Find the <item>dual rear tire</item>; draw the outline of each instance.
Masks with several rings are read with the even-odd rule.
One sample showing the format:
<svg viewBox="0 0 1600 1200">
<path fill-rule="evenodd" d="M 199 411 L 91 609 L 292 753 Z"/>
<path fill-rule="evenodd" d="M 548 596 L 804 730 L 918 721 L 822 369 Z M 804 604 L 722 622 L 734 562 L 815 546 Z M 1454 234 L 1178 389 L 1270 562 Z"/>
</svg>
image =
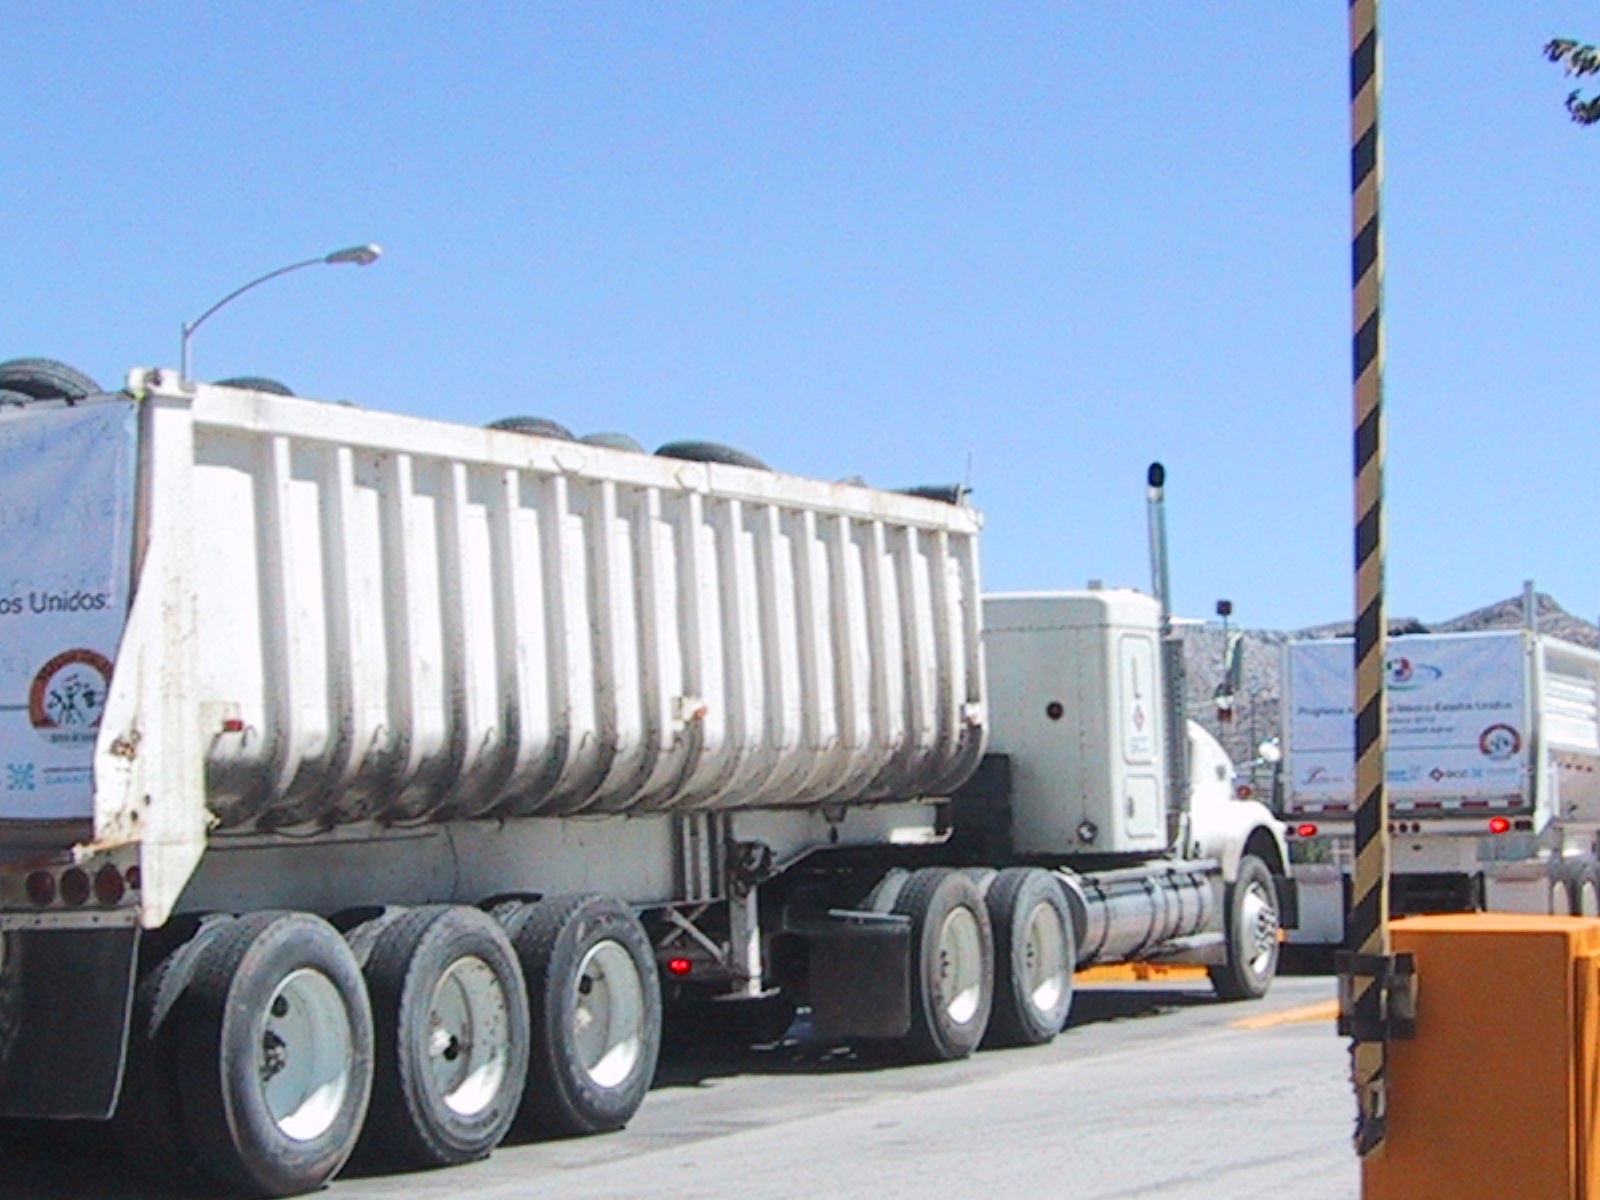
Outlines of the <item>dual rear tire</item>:
<svg viewBox="0 0 1600 1200">
<path fill-rule="evenodd" d="M 370 1113 L 361 1142 L 361 1154 L 381 1163 L 422 1167 L 453 1165 L 486 1157 L 508 1132 L 524 1090 L 528 1057 L 528 1005 L 519 965 L 505 933 L 487 913 L 458 906 L 433 906 L 381 917 L 351 931 L 347 938 L 360 960 L 373 1010 L 377 1048 Z"/>
<path fill-rule="evenodd" d="M 226 924 L 196 952 L 189 981 L 178 999 L 177 1078 L 183 1129 L 202 1171 L 236 1193 L 283 1197 L 322 1186 L 347 1162 L 365 1118 L 373 1070 L 373 1019 L 360 969 L 346 941 L 325 921 L 303 913 L 251 913 Z"/>
<path fill-rule="evenodd" d="M 943 868 L 930 868 L 914 872 L 899 892 L 891 911 L 909 919 L 911 947 L 911 1022 L 902 1044 L 907 1057 L 924 1061 L 946 1061 L 965 1057 L 980 1046 L 1038 1045 L 1051 1041 L 1065 1026 L 1072 999 L 1072 973 L 1075 966 L 1074 929 L 1062 888 L 1048 872 L 1037 868 L 1009 868 L 994 875 L 985 891 L 970 873 Z"/>
<path fill-rule="evenodd" d="M 515 1124 L 545 1136 L 620 1129 L 638 1108 L 653 1077 L 661 1030 L 660 996 L 650 944 L 633 911 L 613 899 L 585 895 L 503 905 L 492 915 L 459 905 L 390 910 L 354 926 L 345 937 L 323 919 L 303 913 L 269 912 L 211 919 L 146 972 L 137 990 L 126 1081 L 114 1128 L 130 1165 L 169 1182 L 195 1170 L 240 1196 L 287 1196 L 321 1188 L 358 1152 L 362 1161 L 386 1167 L 438 1167 L 486 1157 Z"/>
<path fill-rule="evenodd" d="M 634 914 L 622 903 L 596 894 L 571 894 L 499 911 L 522 967 L 529 998 L 532 1085 L 525 1092 L 517 1118 L 521 1131 L 539 1137 L 583 1135 L 622 1128 L 642 1103 L 654 1074 L 662 1036 L 662 1005 L 652 946 Z"/>
</svg>

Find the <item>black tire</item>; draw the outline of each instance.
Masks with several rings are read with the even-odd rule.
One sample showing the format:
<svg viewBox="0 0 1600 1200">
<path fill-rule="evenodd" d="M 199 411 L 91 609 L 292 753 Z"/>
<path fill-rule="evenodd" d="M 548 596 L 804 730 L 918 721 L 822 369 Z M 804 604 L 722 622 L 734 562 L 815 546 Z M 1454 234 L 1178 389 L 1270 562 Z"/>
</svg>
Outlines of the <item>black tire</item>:
<svg viewBox="0 0 1600 1200">
<path fill-rule="evenodd" d="M 551 419 L 535 416 L 508 416 L 490 422 L 486 428 L 568 441 L 576 440 L 569 428 Z"/>
<path fill-rule="evenodd" d="M 897 897 L 892 912 L 911 918 L 911 1025 L 901 1045 L 907 1057 L 922 1061 L 950 1061 L 968 1056 L 982 1042 L 993 1004 L 994 940 L 986 905 L 976 882 L 968 874 L 943 868 L 925 868 L 914 872 Z"/>
<path fill-rule="evenodd" d="M 530 1007 L 530 1071 L 517 1123 L 520 1131 L 537 1136 L 584 1135 L 622 1128 L 640 1107 L 653 1078 L 661 1043 L 662 1009 L 659 982 L 650 941 L 634 913 L 623 903 L 597 894 L 552 896 L 503 915 L 523 970 Z"/>
<path fill-rule="evenodd" d="M 938 501 L 953 505 L 962 505 L 970 494 L 970 489 L 960 484 L 937 484 L 933 485 L 919 485 L 896 490 L 901 494 Z"/>
<path fill-rule="evenodd" d="M 1584 862 L 1577 866 L 1573 874 L 1572 907 L 1572 916 L 1600 917 L 1600 865 L 1590 862 Z"/>
<path fill-rule="evenodd" d="M 989 1047 L 1039 1045 L 1051 1041 L 1065 1026 L 1072 1003 L 1076 945 L 1071 913 L 1060 885 L 1049 873 L 1038 868 L 1009 868 L 996 875 L 985 897 L 994 939 L 995 982 L 993 1008 L 983 1045 Z"/>
<path fill-rule="evenodd" d="M 1216 994 L 1223 1000 L 1259 999 L 1266 994 L 1276 973 L 1280 950 L 1278 938 L 1279 923 L 1275 890 L 1270 872 L 1261 859 L 1245 854 L 1240 861 L 1235 881 L 1227 886 L 1225 894 L 1225 934 L 1227 945 L 1227 960 L 1224 965 L 1208 968 L 1208 974 Z"/>
<path fill-rule="evenodd" d="M 1549 879 L 1548 894 L 1548 908 L 1551 915 L 1571 915 L 1577 911 L 1577 893 L 1576 880 L 1567 863 L 1559 861 L 1553 865 Z"/>
<path fill-rule="evenodd" d="M 736 466 L 762 470 L 772 470 L 765 462 L 753 455 L 735 448 L 717 443 L 698 441 L 676 441 L 661 446 L 654 453 L 659 456 L 691 461 Z"/>
<path fill-rule="evenodd" d="M 635 439 L 625 433 L 615 432 L 596 432 L 581 436 L 578 440 L 586 444 L 639 453 L 645 453 L 644 447 Z"/>
<path fill-rule="evenodd" d="M 141 977 L 135 992 L 123 1083 L 111 1125 L 113 1136 L 127 1167 L 148 1182 L 169 1184 L 195 1172 L 195 1155 L 184 1127 L 179 1073 L 177 1016 L 201 954 L 233 920 L 229 917 L 218 917 L 205 920 L 188 939 L 167 953 Z"/>
<path fill-rule="evenodd" d="M 25 395 L 37 400 L 65 400 L 69 403 L 100 392 L 101 388 L 92 378 L 61 362 L 44 358 L 18 358 L 0 364 L 0 388 Z"/>
<path fill-rule="evenodd" d="M 372 1016 L 359 967 L 346 941 L 322 919 L 301 913 L 263 912 L 237 918 L 199 954 L 179 1019 L 179 1062 L 184 1124 L 203 1173 L 231 1190 L 249 1196 L 288 1196 L 318 1189 L 337 1173 L 354 1149 L 367 1107 L 373 1064 Z"/>
<path fill-rule="evenodd" d="M 295 396 L 294 392 L 286 385 L 279 381 L 268 377 L 244 376 L 234 377 L 216 381 L 216 386 L 220 386 L 284 396 Z"/>
<path fill-rule="evenodd" d="M 415 1168 L 453 1165 L 485 1158 L 504 1137 L 515 1117 L 526 1080 L 528 1053 L 528 1005 L 520 968 L 507 936 L 492 918 L 477 909 L 455 906 L 432 906 L 375 918 L 375 936 L 367 938 L 359 927 L 349 935 L 371 999 L 376 1050 L 371 1102 L 359 1152 L 362 1159 Z"/>
</svg>

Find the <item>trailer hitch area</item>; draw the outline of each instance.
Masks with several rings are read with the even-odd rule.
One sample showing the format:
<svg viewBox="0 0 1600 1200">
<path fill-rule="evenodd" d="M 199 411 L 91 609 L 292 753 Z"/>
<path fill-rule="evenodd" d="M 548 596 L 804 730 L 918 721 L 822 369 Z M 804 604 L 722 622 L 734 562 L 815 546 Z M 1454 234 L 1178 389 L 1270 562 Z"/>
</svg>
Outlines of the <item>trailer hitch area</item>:
<svg viewBox="0 0 1600 1200">
<path fill-rule="evenodd" d="M 1337 1031 L 1340 1036 L 1368 1042 L 1413 1040 L 1415 1036 L 1417 983 L 1414 956 L 1409 953 L 1390 955 L 1366 955 L 1340 950 L 1335 958 L 1339 981 L 1339 1010 Z"/>
<path fill-rule="evenodd" d="M 773 877 L 777 873 L 774 849 L 764 842 L 730 840 L 727 845 L 727 876 L 731 890 L 738 896 L 746 896 L 760 884 Z"/>
</svg>

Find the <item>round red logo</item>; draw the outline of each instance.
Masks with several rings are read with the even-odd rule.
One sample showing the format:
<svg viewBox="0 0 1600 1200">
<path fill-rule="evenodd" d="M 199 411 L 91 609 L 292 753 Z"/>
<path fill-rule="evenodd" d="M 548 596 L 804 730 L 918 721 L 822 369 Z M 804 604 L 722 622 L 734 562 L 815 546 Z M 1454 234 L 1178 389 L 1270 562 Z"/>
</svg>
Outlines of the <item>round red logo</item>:
<svg viewBox="0 0 1600 1200">
<path fill-rule="evenodd" d="M 1513 727 L 1503 724 L 1496 724 L 1488 727 L 1481 733 L 1478 744 L 1481 753 L 1490 758 L 1498 761 L 1508 759 L 1518 753 L 1521 747 L 1521 738 L 1519 732 Z"/>
<path fill-rule="evenodd" d="M 35 729 L 48 732 L 90 731 L 98 727 L 103 711 L 113 664 L 103 655 L 90 649 L 80 648 L 66 651 L 50 659 L 35 676 L 29 694 L 29 718 Z"/>
</svg>

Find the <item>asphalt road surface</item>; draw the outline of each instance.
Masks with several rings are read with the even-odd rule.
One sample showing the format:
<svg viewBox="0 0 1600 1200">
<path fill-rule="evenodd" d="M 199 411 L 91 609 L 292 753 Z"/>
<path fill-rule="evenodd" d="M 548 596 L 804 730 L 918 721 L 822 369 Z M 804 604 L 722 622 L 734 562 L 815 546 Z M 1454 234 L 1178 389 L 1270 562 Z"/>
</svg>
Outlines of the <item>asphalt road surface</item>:
<svg viewBox="0 0 1600 1200">
<path fill-rule="evenodd" d="M 1281 978 L 1261 1003 L 1219 1004 L 1202 982 L 1091 986 L 1080 989 L 1071 1027 L 1049 1047 L 981 1053 L 962 1063 L 907 1067 L 866 1062 L 848 1050 L 791 1039 L 773 1048 L 664 1059 L 654 1090 L 627 1131 L 585 1139 L 503 1146 L 486 1162 L 442 1171 L 342 1178 L 320 1195 L 330 1200 L 544 1200 L 706 1200 L 800 1196 L 844 1200 L 1001 1200 L 1025 1194 L 1088 1200 L 1155 1198 L 1162 1200 L 1357 1200 L 1360 1174 L 1349 1141 L 1355 1107 L 1348 1084 L 1347 1044 L 1333 1033 L 1331 978 Z M 217 1194 L 196 1182 L 160 1192 L 130 1184 L 105 1139 L 80 1130 L 0 1147 L 0 1197 L 15 1200 L 192 1200 Z"/>
</svg>

